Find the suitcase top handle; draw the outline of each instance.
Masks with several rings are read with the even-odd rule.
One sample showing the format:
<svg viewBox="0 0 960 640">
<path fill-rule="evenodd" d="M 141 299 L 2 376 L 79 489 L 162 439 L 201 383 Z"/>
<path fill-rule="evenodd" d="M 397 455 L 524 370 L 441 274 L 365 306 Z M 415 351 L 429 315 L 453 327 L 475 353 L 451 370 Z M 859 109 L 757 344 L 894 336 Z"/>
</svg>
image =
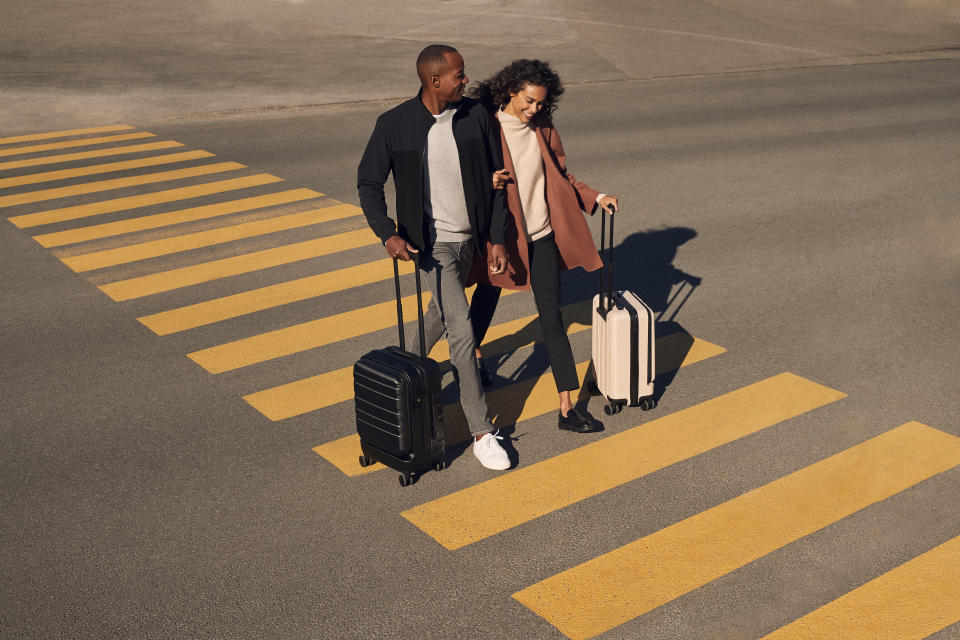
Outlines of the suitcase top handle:
<svg viewBox="0 0 960 640">
<path fill-rule="evenodd" d="M 607 259 L 601 272 L 600 293 L 600 306 L 598 310 L 604 318 L 612 306 L 613 270 L 613 245 L 614 223 L 614 209 L 611 204 L 609 210 L 601 206 L 601 229 L 600 252 L 602 261 L 605 248 L 605 242 L 607 237 L 606 230 L 606 217 L 605 213 L 609 213 L 610 217 L 609 234 L 609 245 L 606 249 L 607 253 Z M 604 297 L 603 286 L 605 280 L 607 282 L 606 294 Z"/>
<path fill-rule="evenodd" d="M 425 340 L 424 321 L 422 309 L 422 292 L 420 275 L 419 270 L 419 254 L 413 254 L 414 269 L 416 286 L 418 325 L 420 341 L 420 353 L 421 357 L 426 358 L 425 347 Z M 401 350 L 406 351 L 403 324 L 404 326 L 403 317 L 399 275 L 398 260 L 395 256 L 393 260 L 394 276 L 398 321 L 399 345 Z"/>
</svg>

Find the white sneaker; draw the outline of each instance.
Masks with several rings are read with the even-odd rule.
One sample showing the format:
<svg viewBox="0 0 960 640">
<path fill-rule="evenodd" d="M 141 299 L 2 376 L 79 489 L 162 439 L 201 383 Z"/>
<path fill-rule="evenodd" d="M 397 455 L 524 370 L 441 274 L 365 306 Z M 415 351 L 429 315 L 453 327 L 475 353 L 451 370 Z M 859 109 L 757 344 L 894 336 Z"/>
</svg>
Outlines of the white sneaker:
<svg viewBox="0 0 960 640">
<path fill-rule="evenodd" d="M 503 439 L 503 436 L 498 436 L 494 433 L 484 434 L 479 440 L 475 440 L 473 447 L 474 454 L 481 464 L 488 469 L 497 470 L 507 470 L 510 466 L 510 461 L 507 453 L 500 445 L 497 441 Z"/>
</svg>

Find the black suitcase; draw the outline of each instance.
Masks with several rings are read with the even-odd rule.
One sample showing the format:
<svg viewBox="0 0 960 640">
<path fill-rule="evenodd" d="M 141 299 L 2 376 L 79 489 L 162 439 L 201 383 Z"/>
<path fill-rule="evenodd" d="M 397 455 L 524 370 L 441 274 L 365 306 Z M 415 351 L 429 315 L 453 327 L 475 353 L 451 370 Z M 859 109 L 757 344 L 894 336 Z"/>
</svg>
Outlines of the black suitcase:
<svg viewBox="0 0 960 640">
<path fill-rule="evenodd" d="M 401 472 L 399 479 L 401 486 L 408 486 L 417 475 L 428 469 L 442 470 L 445 466 L 445 444 L 441 402 L 441 374 L 438 364 L 424 353 L 424 328 L 421 303 L 422 298 L 418 259 L 414 258 L 417 292 L 418 324 L 421 349 L 420 355 L 407 352 L 405 347 L 398 267 L 394 258 L 394 277 L 396 291 L 400 347 L 392 346 L 371 351 L 359 359 L 354 366 L 355 413 L 357 430 L 361 443 L 360 465 L 365 467 L 377 461 Z"/>
</svg>

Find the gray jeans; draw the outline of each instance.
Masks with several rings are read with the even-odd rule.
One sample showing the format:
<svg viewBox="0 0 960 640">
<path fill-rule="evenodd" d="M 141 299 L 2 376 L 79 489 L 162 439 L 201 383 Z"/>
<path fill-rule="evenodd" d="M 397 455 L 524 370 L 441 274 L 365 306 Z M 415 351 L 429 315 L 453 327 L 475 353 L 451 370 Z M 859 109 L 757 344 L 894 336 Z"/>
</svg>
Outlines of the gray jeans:
<svg viewBox="0 0 960 640">
<path fill-rule="evenodd" d="M 470 431 L 474 436 L 494 430 L 488 411 L 480 379 L 475 353 L 475 339 L 470 317 L 470 311 L 464 290 L 464 282 L 470 271 L 475 250 L 475 243 L 471 240 L 463 242 L 435 242 L 430 254 L 423 255 L 420 260 L 421 274 L 432 296 L 424 316 L 425 350 L 428 354 L 446 331 L 454 374 L 459 386 L 461 402 Z M 419 332 L 415 325 L 413 329 L 413 335 L 408 341 L 412 353 L 420 353 Z"/>
</svg>

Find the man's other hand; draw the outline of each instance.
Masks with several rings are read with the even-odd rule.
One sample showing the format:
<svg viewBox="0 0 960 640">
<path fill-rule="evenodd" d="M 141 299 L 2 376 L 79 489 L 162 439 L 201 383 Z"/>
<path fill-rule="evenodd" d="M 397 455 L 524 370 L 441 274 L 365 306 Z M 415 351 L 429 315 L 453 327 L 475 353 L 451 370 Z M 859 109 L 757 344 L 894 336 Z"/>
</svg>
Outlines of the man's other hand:
<svg viewBox="0 0 960 640">
<path fill-rule="evenodd" d="M 506 271 L 507 263 L 507 253 L 505 245 L 501 244 L 496 244 L 491 247 L 488 257 L 488 267 L 491 274 L 501 274 Z"/>
<path fill-rule="evenodd" d="M 512 181 L 508 171 L 504 169 L 502 170 L 494 171 L 492 181 L 494 190 L 501 190 Z"/>
</svg>

